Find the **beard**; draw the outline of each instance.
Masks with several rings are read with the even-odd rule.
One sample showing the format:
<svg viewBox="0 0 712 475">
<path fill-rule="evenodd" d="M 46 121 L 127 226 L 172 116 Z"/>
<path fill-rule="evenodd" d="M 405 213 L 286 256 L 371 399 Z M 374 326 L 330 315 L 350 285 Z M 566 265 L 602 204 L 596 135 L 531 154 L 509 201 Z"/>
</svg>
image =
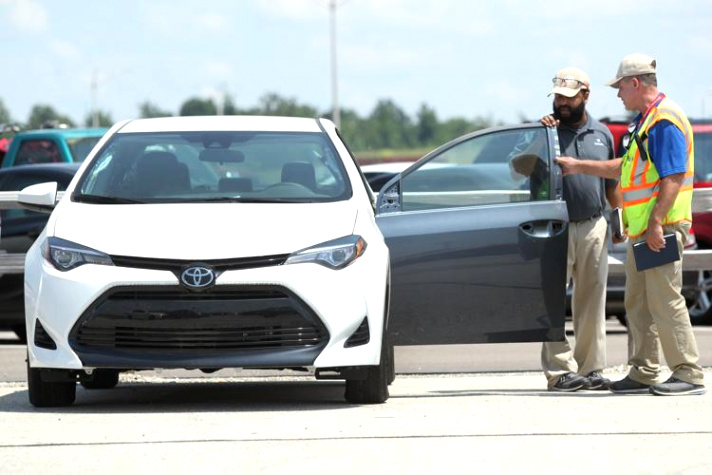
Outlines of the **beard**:
<svg viewBox="0 0 712 475">
<path fill-rule="evenodd" d="M 565 105 L 558 107 L 553 103 L 553 114 L 554 118 L 560 121 L 561 124 L 572 125 L 579 123 L 582 119 L 585 111 L 585 102 L 582 101 L 579 106 L 573 107 Z"/>
</svg>

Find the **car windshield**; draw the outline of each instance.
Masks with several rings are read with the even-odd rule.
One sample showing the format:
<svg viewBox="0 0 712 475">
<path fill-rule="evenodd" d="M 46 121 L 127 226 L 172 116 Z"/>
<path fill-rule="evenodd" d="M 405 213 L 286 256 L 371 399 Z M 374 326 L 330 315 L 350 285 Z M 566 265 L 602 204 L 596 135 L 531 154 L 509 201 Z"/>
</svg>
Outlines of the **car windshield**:
<svg viewBox="0 0 712 475">
<path fill-rule="evenodd" d="M 83 175 L 73 196 L 73 200 L 95 203 L 223 202 L 318 202 L 344 200 L 352 195 L 343 165 L 331 143 L 324 133 L 227 132 L 213 132 L 137 133 L 115 135 L 92 162 Z"/>
<path fill-rule="evenodd" d="M 712 133 L 695 133 L 694 136 L 695 158 L 695 176 L 698 181 L 708 182 L 712 181 Z"/>
<path fill-rule="evenodd" d="M 83 162 L 93 148 L 99 141 L 103 137 L 98 136 L 96 137 L 87 137 L 67 139 L 67 143 L 71 151 L 74 162 Z"/>
</svg>

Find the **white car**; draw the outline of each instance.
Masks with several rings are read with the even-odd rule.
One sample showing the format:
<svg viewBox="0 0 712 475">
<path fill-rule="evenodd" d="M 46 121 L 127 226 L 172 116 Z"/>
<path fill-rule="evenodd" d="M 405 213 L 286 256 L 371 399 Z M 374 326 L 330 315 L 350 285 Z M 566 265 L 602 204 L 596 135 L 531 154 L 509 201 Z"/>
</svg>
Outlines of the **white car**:
<svg viewBox="0 0 712 475">
<path fill-rule="evenodd" d="M 568 223 L 560 172 L 554 161 L 557 151 L 556 132 L 537 123 L 483 130 L 450 141 L 387 180 L 377 198 L 330 120 L 253 117 L 179 117 L 122 122 L 111 129 L 83 163 L 58 204 L 57 183 L 39 183 L 20 192 L 19 203 L 28 209 L 53 211 L 44 230 L 28 252 L 25 267 L 25 314 L 28 344 L 28 381 L 30 402 L 38 407 L 72 404 L 79 381 L 86 389 L 115 387 L 121 371 L 161 368 L 199 369 L 208 372 L 227 367 L 308 369 L 318 378 L 345 380 L 346 400 L 357 403 L 381 403 L 388 398 L 388 385 L 395 377 L 392 345 L 431 345 L 562 340 L 564 336 L 566 254 Z M 525 139 L 539 145 L 531 151 L 538 164 L 524 186 L 510 177 L 509 157 Z"/>
<path fill-rule="evenodd" d="M 374 218 L 373 197 L 329 120 L 256 117 L 183 117 L 127 121 L 113 126 L 84 163 L 27 256 L 25 272 L 26 323 L 30 337 L 28 348 L 29 399 L 34 406 L 68 405 L 75 400 L 77 381 L 89 389 L 115 387 L 120 371 L 160 368 L 193 368 L 209 371 L 227 367 L 266 368 L 313 367 L 317 378 L 346 379 L 346 400 L 357 403 L 382 403 L 388 398 L 388 385 L 394 376 L 392 348 L 385 337 L 390 255 Z M 45 183 L 24 189 L 21 200 L 52 208 L 56 189 Z"/>
</svg>

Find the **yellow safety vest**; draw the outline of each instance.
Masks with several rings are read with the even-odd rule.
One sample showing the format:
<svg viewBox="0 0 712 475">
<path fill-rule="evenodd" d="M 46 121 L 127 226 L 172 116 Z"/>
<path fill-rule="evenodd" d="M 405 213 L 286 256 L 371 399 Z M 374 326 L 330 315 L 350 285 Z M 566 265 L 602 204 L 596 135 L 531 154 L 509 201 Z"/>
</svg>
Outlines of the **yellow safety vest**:
<svg viewBox="0 0 712 475">
<path fill-rule="evenodd" d="M 639 237 L 646 232 L 650 216 L 657 200 L 661 179 L 648 150 L 648 131 L 661 120 L 668 120 L 684 133 L 687 146 L 687 167 L 682 186 L 674 203 L 667 212 L 662 224 L 666 225 L 684 221 L 692 222 L 692 214 L 691 210 L 694 172 L 694 145 L 691 125 L 681 108 L 675 103 L 661 94 L 645 115 L 641 118 L 641 122 L 631 138 L 630 145 L 622 160 L 621 173 L 621 186 L 623 194 L 623 219 L 629 237 Z"/>
</svg>

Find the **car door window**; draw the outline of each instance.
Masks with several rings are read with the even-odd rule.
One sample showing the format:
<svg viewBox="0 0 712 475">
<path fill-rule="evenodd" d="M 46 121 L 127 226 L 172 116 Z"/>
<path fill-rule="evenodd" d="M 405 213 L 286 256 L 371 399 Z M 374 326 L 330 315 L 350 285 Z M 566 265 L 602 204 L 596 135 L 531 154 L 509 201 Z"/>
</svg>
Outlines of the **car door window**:
<svg viewBox="0 0 712 475">
<path fill-rule="evenodd" d="M 55 142 L 47 139 L 34 139 L 30 140 L 24 140 L 20 145 L 15 160 L 14 165 L 32 164 L 39 163 L 54 163 L 61 162 L 61 154 Z"/>
<path fill-rule="evenodd" d="M 401 209 L 404 211 L 523 202 L 549 199 L 550 181 L 548 155 L 548 142 L 545 127 L 499 131 L 476 136 L 458 143 L 440 153 L 416 170 L 403 177 Z"/>
</svg>

